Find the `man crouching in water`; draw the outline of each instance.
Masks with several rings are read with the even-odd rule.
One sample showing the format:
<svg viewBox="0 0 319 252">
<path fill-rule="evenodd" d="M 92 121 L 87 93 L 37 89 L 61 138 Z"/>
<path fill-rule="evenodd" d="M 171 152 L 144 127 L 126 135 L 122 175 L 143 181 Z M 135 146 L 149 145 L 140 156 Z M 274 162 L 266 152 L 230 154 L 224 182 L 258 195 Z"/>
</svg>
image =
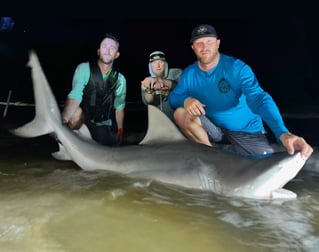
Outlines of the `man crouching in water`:
<svg viewBox="0 0 319 252">
<path fill-rule="evenodd" d="M 97 61 L 86 62 L 80 63 L 77 67 L 73 76 L 72 88 L 67 97 L 62 115 L 64 124 L 75 130 L 80 130 L 84 123 L 85 124 L 94 140 L 103 145 L 114 146 L 118 146 L 122 143 L 123 137 L 123 126 L 124 126 L 126 90 L 127 90 L 125 77 L 117 70 L 113 66 L 115 60 L 120 56 L 119 47 L 119 40 L 108 32 L 103 38 L 97 50 L 98 57 Z"/>
<path fill-rule="evenodd" d="M 202 24 L 197 26 L 192 30 L 190 42 L 191 47 L 197 58 L 197 61 L 185 68 L 176 87 L 169 93 L 169 104 L 175 110 L 174 117 L 176 123 L 184 134 L 193 141 L 211 146 L 215 145 L 225 137 L 231 143 L 232 151 L 243 155 L 264 156 L 271 155 L 274 151 L 265 134 L 263 122 L 267 124 L 274 134 L 278 143 L 284 146 L 289 154 L 299 151 L 304 159 L 308 159 L 314 150 L 303 138 L 289 132 L 284 123 L 278 108 L 270 95 L 262 89 L 250 66 L 241 60 L 219 52 L 220 40 L 214 27 L 207 24 Z"/>
</svg>

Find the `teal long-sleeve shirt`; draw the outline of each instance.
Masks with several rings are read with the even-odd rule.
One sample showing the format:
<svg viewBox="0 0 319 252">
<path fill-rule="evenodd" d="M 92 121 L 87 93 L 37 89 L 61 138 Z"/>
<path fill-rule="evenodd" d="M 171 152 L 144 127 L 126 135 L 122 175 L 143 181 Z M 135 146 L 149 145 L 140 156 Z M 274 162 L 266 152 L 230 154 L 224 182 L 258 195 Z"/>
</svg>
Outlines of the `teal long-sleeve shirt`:
<svg viewBox="0 0 319 252">
<path fill-rule="evenodd" d="M 90 76 L 90 69 L 89 62 L 83 62 L 85 63 L 80 63 L 77 67 L 73 76 L 72 85 L 72 89 L 69 93 L 67 97 L 71 99 L 74 99 L 81 103 L 83 98 L 83 91 L 85 87 L 88 83 Z M 117 82 L 117 86 L 115 90 L 114 109 L 118 110 L 122 110 L 125 109 L 126 91 L 127 90 L 126 85 L 126 80 L 124 76 L 120 73 L 119 73 Z M 103 74 L 103 79 L 105 80 L 108 76 L 110 72 L 110 70 L 107 74 Z"/>
<path fill-rule="evenodd" d="M 184 70 L 175 89 L 170 92 L 169 97 L 169 103 L 172 108 L 183 107 L 186 99 L 192 97 L 198 100 L 205 105 L 206 116 L 219 127 L 234 131 L 240 131 L 253 133 L 265 131 L 263 121 L 268 125 L 276 137 L 278 142 L 280 142 L 279 138 L 282 133 L 288 132 L 278 108 L 270 95 L 262 89 L 255 75 L 250 67 L 242 61 L 233 57 L 220 53 L 220 58 L 218 64 L 211 71 L 207 72 L 200 69 L 197 61 Z"/>
</svg>

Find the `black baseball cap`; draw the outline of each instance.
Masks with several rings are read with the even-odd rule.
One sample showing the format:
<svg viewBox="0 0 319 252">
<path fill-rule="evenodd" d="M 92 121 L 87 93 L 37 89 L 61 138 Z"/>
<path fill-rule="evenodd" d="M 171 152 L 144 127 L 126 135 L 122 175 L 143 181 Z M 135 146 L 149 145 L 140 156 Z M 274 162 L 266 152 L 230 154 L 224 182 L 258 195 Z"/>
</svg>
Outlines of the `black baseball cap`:
<svg viewBox="0 0 319 252">
<path fill-rule="evenodd" d="M 191 45 L 196 39 L 204 37 L 214 37 L 218 38 L 217 33 L 214 27 L 210 25 L 206 24 L 202 24 L 197 26 L 192 30 L 190 42 Z"/>
</svg>

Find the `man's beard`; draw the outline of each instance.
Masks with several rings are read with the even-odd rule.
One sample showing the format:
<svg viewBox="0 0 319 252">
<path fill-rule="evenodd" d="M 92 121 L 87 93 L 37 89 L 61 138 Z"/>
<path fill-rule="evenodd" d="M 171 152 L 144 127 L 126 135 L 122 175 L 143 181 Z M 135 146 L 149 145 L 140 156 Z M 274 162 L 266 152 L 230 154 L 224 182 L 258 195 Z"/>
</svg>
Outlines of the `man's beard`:
<svg viewBox="0 0 319 252">
<path fill-rule="evenodd" d="M 216 51 L 215 53 L 214 51 L 213 55 L 209 55 L 208 57 L 199 55 L 199 57 L 198 57 L 201 63 L 202 62 L 204 64 L 209 64 L 213 62 L 217 55 Z"/>
<path fill-rule="evenodd" d="M 210 57 L 206 58 L 208 57 L 199 57 L 199 61 L 204 64 L 209 64 L 213 61 L 213 57 L 211 55 Z"/>
<path fill-rule="evenodd" d="M 109 59 L 105 57 L 100 57 L 100 61 L 104 64 L 112 64 L 114 61 L 114 59 Z"/>
<path fill-rule="evenodd" d="M 113 62 L 113 60 L 105 60 L 101 58 L 102 59 L 100 59 L 103 64 L 112 64 Z"/>
</svg>

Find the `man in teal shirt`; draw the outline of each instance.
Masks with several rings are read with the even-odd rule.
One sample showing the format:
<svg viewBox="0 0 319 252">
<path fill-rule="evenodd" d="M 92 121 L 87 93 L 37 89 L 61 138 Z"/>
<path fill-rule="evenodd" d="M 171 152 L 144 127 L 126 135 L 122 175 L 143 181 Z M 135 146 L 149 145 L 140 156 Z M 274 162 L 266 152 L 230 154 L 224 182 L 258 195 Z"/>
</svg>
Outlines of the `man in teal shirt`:
<svg viewBox="0 0 319 252">
<path fill-rule="evenodd" d="M 72 84 L 72 89 L 68 95 L 62 115 L 64 123 L 73 129 L 80 129 L 84 122 L 87 126 L 92 138 L 101 144 L 106 145 L 113 146 L 121 144 L 123 136 L 124 116 L 126 93 L 126 79 L 113 65 L 115 60 L 119 57 L 119 40 L 111 34 L 106 34 L 102 40 L 97 51 L 98 61 L 86 62 L 80 63 L 77 67 L 74 74 Z"/>
</svg>

